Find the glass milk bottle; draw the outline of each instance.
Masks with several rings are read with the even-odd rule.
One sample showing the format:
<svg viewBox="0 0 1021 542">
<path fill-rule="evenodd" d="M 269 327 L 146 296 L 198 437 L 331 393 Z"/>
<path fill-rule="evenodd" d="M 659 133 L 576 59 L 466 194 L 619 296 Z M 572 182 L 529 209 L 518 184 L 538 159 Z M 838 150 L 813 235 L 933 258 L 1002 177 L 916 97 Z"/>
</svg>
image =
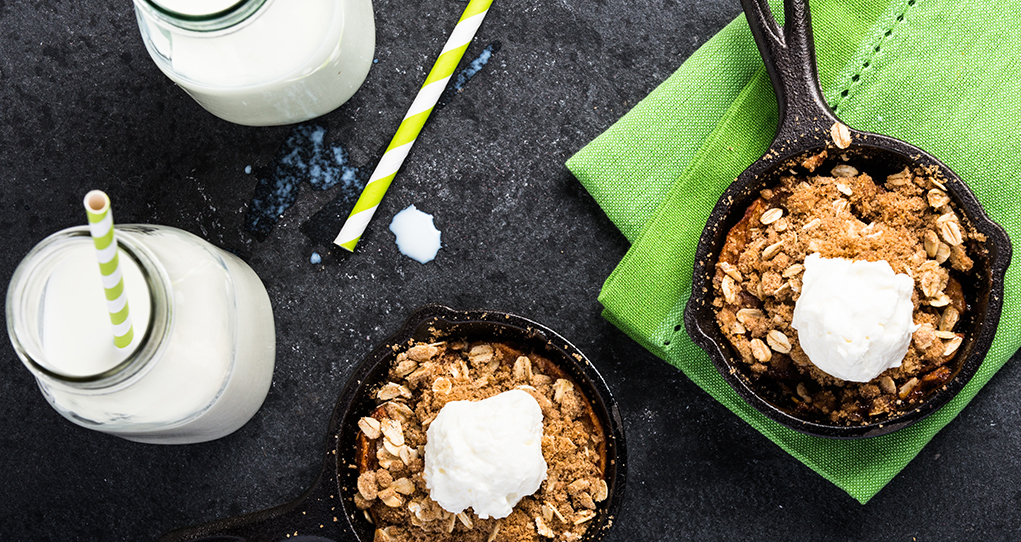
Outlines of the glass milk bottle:
<svg viewBox="0 0 1021 542">
<path fill-rule="evenodd" d="M 207 110 L 220 118 L 243 125 L 260 126 L 296 123 L 328 113 L 348 100 L 363 82 L 372 64 L 375 41 L 375 30 L 371 0 L 133 0 L 143 41 L 157 66 Z"/>
<path fill-rule="evenodd" d="M 94 246 L 87 227 L 71 228 L 55 233 L 36 245 L 18 266 L 9 285 L 6 301 L 7 329 L 17 354 L 34 376 L 45 398 L 59 413 L 76 424 L 138 442 L 168 444 L 203 442 L 224 436 L 243 426 L 262 405 L 271 383 L 275 353 L 274 321 L 267 291 L 253 270 L 238 258 L 189 233 L 171 227 L 142 225 L 117 225 L 116 230 L 119 260 L 134 330 L 134 345 L 121 350 L 113 346 L 113 336 Z"/>
</svg>

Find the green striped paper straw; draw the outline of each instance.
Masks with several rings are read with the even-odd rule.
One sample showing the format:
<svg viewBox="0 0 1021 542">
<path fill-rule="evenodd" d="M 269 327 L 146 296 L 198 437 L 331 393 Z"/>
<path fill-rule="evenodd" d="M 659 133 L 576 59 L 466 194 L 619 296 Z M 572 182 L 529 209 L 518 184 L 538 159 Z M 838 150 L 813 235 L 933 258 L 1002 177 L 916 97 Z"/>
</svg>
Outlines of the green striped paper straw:
<svg viewBox="0 0 1021 542">
<path fill-rule="evenodd" d="M 471 0 L 468 4 L 393 138 L 362 192 L 352 211 L 333 243 L 352 252 L 392 181 L 400 168 L 467 48 L 481 24 L 493 0 Z"/>
<path fill-rule="evenodd" d="M 107 194 L 98 190 L 91 190 L 85 197 L 83 202 L 87 213 L 89 228 L 96 250 L 109 314 L 114 334 L 114 343 L 117 348 L 126 348 L 131 344 L 133 337 L 133 328 L 129 312 L 128 303 L 118 257 L 118 249 L 110 206 L 110 200 Z"/>
</svg>

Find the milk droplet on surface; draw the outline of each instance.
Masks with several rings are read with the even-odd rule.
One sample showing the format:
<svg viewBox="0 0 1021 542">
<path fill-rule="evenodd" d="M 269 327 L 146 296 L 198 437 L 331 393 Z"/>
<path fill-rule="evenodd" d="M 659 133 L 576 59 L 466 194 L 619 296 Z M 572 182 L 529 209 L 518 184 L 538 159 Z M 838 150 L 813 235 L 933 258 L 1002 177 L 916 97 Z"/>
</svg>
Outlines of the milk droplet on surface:
<svg viewBox="0 0 1021 542">
<path fill-rule="evenodd" d="M 401 253 L 419 262 L 424 264 L 434 259 L 441 245 L 441 232 L 435 228 L 432 215 L 420 211 L 413 204 L 395 215 L 389 227 L 396 237 L 396 242 Z"/>
</svg>

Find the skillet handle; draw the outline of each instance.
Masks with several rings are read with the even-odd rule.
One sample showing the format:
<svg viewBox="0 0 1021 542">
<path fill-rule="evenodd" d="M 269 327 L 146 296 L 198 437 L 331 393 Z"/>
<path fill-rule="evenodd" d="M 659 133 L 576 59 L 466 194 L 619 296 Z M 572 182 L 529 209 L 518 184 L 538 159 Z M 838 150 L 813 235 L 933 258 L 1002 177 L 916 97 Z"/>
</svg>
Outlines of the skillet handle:
<svg viewBox="0 0 1021 542">
<path fill-rule="evenodd" d="M 784 0 L 784 13 L 785 23 L 782 29 L 778 25 L 766 0 L 741 0 L 749 26 L 764 62 L 778 101 L 779 122 L 775 141 L 789 139 L 799 134 L 809 133 L 816 128 L 828 130 L 838 119 L 823 98 L 818 75 L 808 0 Z"/>
<path fill-rule="evenodd" d="M 156 542 L 357 542 L 355 535 L 346 530 L 347 523 L 340 500 L 336 498 L 338 485 L 335 470 L 335 459 L 332 454 L 328 454 L 322 471 L 314 484 L 305 492 L 293 501 L 273 508 L 183 528 L 165 534 Z"/>
</svg>

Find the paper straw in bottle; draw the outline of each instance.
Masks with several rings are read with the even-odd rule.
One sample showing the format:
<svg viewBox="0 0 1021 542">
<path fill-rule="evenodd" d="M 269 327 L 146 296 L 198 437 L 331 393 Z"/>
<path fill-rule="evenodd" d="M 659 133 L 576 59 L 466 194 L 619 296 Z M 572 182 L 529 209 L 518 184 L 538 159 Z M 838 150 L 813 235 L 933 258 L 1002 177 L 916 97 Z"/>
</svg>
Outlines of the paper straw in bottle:
<svg viewBox="0 0 1021 542">
<path fill-rule="evenodd" d="M 400 168 L 467 48 L 484 19 L 493 0 L 470 0 L 430 72 L 382 157 L 374 170 L 353 209 L 334 242 L 334 243 L 352 252 L 392 181 Z"/>
<path fill-rule="evenodd" d="M 129 312 L 128 303 L 118 257 L 118 248 L 110 206 L 110 200 L 105 192 L 94 190 L 85 195 L 84 203 L 88 219 L 90 233 L 96 249 L 110 320 L 113 327 L 114 343 L 117 348 L 126 348 L 131 344 L 133 337 L 133 327 Z"/>
</svg>

